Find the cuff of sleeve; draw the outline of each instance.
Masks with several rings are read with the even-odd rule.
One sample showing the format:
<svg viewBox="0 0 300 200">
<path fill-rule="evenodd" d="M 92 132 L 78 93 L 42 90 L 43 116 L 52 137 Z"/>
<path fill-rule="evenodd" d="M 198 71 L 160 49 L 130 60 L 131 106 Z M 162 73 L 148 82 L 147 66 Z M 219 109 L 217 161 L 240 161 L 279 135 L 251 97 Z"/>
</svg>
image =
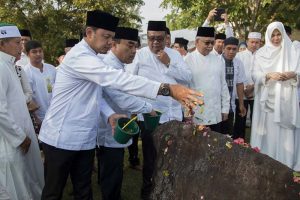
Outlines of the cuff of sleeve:
<svg viewBox="0 0 300 200">
<path fill-rule="evenodd" d="M 146 104 L 146 112 L 149 113 L 153 110 L 152 104 L 148 103 L 147 101 Z"/>
<path fill-rule="evenodd" d="M 229 108 L 222 108 L 221 111 L 221 113 L 224 113 L 228 114 L 229 112 Z"/>
<path fill-rule="evenodd" d="M 23 133 L 18 136 L 20 137 L 14 138 L 14 141 L 12 142 L 12 146 L 16 148 L 20 146 L 25 139 L 26 137 L 26 135 L 21 129 L 17 130 Z"/>
<path fill-rule="evenodd" d="M 148 98 L 155 99 L 156 99 L 156 98 L 158 94 L 158 93 L 161 83 L 155 81 L 151 81 L 153 86 L 152 89 L 151 93 L 150 91 L 149 94 Z"/>
<path fill-rule="evenodd" d="M 103 115 L 104 118 L 106 123 L 108 123 L 108 120 L 111 115 L 115 114 L 115 112 L 109 107 L 107 107 L 102 111 Z"/>
</svg>

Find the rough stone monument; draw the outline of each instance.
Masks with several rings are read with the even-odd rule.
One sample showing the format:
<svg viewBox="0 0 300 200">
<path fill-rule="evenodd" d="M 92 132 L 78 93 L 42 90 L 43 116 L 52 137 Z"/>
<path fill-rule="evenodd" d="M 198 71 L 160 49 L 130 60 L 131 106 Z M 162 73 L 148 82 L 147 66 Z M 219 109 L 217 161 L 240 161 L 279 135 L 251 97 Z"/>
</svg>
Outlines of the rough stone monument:
<svg viewBox="0 0 300 200">
<path fill-rule="evenodd" d="M 151 194 L 151 199 L 156 200 L 257 200 L 299 200 L 300 184 L 293 181 L 293 171 L 284 165 L 266 155 L 259 153 L 245 143 L 244 145 L 234 143 L 231 138 L 215 132 L 200 130 L 203 127 L 196 127 L 193 125 L 175 121 L 172 121 L 157 128 L 154 134 L 154 139 L 157 151 L 157 157 L 154 175 L 154 180 L 155 186 Z"/>
</svg>

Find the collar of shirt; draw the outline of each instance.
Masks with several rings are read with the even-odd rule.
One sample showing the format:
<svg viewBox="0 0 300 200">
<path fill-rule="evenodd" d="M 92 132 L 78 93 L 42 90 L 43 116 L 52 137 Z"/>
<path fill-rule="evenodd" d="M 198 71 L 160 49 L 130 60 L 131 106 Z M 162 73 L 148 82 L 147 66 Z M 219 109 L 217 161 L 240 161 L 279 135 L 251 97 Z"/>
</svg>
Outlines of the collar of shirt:
<svg viewBox="0 0 300 200">
<path fill-rule="evenodd" d="M 225 57 L 223 53 L 222 55 L 226 64 L 230 64 L 233 63 L 233 60 L 230 60 Z"/>
<path fill-rule="evenodd" d="M 121 62 L 117 56 L 111 51 L 109 51 L 109 53 L 104 57 L 103 61 L 108 64 L 110 64 L 112 62 L 115 64 L 110 66 L 113 67 L 117 69 L 121 69 L 125 70 L 124 69 L 125 64 Z"/>
<path fill-rule="evenodd" d="M 217 55 L 223 55 L 221 54 L 220 54 L 216 51 L 214 47 L 213 46 L 213 50 L 212 51 Z"/>
<path fill-rule="evenodd" d="M 198 49 L 195 50 L 196 54 L 197 54 L 201 57 L 207 57 L 205 56 L 198 51 Z M 208 54 L 209 55 L 211 52 Z"/>
<path fill-rule="evenodd" d="M 254 56 L 255 55 L 257 51 L 253 52 L 251 52 L 247 47 L 245 51 L 250 54 Z"/>
<path fill-rule="evenodd" d="M 82 43 L 82 45 L 86 47 L 88 49 L 94 54 L 97 55 L 98 53 L 93 50 L 85 40 L 86 39 L 82 39 L 80 43 Z"/>
<path fill-rule="evenodd" d="M 44 64 L 42 63 L 43 64 L 43 70 L 42 71 L 40 69 L 32 65 L 29 61 L 28 66 L 29 66 L 30 70 L 33 70 L 37 72 L 43 73 L 45 69 L 45 67 Z M 43 71 L 43 72 L 42 72 Z"/>
<path fill-rule="evenodd" d="M 12 65 L 13 67 L 14 65 L 14 63 L 16 59 L 15 57 L 5 53 L 1 51 L 0 52 L 0 58 L 1 58 L 5 61 Z"/>
</svg>

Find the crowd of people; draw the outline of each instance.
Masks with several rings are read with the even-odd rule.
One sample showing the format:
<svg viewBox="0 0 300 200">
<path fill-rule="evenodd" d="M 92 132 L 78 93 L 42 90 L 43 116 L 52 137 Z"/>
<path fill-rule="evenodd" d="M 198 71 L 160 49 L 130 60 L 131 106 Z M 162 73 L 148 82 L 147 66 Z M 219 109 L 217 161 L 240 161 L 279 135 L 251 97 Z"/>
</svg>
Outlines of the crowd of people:
<svg viewBox="0 0 300 200">
<path fill-rule="evenodd" d="M 140 164 L 138 156 L 138 136 L 131 139 L 125 144 L 119 144 L 113 137 L 117 119 L 124 117 L 130 118 L 137 115 L 143 152 L 141 199 L 149 199 L 154 185 L 152 178 L 155 165 L 156 153 L 152 132 L 146 128 L 142 113 L 148 113 L 156 117 L 158 111 L 162 113 L 159 124 L 163 124 L 172 120 L 183 121 L 187 118 L 192 118 L 194 124 L 207 126 L 213 131 L 230 135 L 233 139 L 245 138 L 247 115 L 251 121 L 251 145 L 295 171 L 300 171 L 300 88 L 299 84 L 300 68 L 300 46 L 298 41 L 290 41 L 291 29 L 280 22 L 272 22 L 267 28 L 263 45 L 261 33 L 253 31 L 248 34 L 246 43 L 235 37 L 226 12 L 221 17 L 224 23 L 225 33 L 218 33 L 210 24 L 218 10 L 212 9 L 203 25 L 198 28 L 195 37 L 195 47 L 188 49 L 189 41 L 182 37 L 176 38 L 171 45 L 171 34 L 164 21 L 149 21 L 147 29 L 147 46 L 141 48 L 137 29 L 118 26 L 119 18 L 100 10 L 88 11 L 82 39 L 66 39 L 65 52 L 57 58 L 60 64 L 56 67 L 45 62 L 42 43 L 31 38 L 30 30 L 19 30 L 14 24 L 0 23 L 0 199 L 26 200 L 32 199 L 61 200 L 68 177 L 72 180 L 74 200 L 93 199 L 91 179 L 94 166 L 95 152 L 98 163 L 98 177 L 103 200 L 120 200 L 123 177 L 124 155 L 125 147 L 129 149 L 129 160 L 132 167 L 137 169 Z"/>
</svg>

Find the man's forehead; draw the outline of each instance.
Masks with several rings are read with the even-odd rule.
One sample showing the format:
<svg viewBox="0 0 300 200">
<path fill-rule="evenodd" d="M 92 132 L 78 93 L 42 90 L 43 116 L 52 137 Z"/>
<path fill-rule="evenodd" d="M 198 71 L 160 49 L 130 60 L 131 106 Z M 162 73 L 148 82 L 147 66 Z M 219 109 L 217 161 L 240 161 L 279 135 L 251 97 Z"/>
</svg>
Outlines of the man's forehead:
<svg viewBox="0 0 300 200">
<path fill-rule="evenodd" d="M 232 48 L 230 49 L 234 48 L 238 48 L 238 46 L 237 45 L 229 44 L 224 47 L 226 48 Z"/>
<path fill-rule="evenodd" d="M 167 33 L 164 31 L 149 31 L 147 32 L 148 36 L 163 36 Z"/>
<path fill-rule="evenodd" d="M 260 42 L 261 40 L 262 39 L 252 38 L 248 38 L 248 41 L 251 42 L 251 41 Z"/>
<path fill-rule="evenodd" d="M 204 37 L 200 36 L 202 37 L 196 37 L 204 41 L 213 41 L 216 39 L 213 37 Z"/>
<path fill-rule="evenodd" d="M 137 41 L 124 39 L 121 39 L 121 42 L 128 44 L 132 44 L 136 45 L 137 43 Z"/>
<path fill-rule="evenodd" d="M 41 47 L 36 47 L 38 48 L 34 48 L 29 51 L 33 51 L 31 50 L 35 51 L 40 51 L 44 49 Z"/>
</svg>

